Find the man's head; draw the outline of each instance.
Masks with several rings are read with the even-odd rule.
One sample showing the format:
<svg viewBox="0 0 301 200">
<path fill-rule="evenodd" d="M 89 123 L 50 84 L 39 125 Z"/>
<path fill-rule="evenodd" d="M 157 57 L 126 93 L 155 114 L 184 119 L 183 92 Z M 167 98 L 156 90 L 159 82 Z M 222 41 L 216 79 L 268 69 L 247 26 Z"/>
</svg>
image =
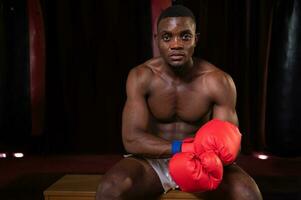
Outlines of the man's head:
<svg viewBox="0 0 301 200">
<path fill-rule="evenodd" d="M 197 40 L 196 31 L 196 25 L 195 18 L 192 12 L 187 8 L 183 6 L 177 5 L 168 8 L 162 12 L 158 19 L 157 26 L 157 38 L 159 50 L 161 55 L 166 62 L 175 69 L 186 65 L 190 62 L 192 62 L 192 57 Z"/>
</svg>

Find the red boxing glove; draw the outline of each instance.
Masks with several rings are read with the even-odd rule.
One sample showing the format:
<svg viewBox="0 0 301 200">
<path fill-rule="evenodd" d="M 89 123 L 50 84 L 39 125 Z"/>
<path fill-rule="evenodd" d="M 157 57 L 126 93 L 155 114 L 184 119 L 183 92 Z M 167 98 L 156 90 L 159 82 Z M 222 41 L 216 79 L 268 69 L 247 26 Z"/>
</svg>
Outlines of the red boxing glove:
<svg viewBox="0 0 301 200">
<path fill-rule="evenodd" d="M 201 127 L 197 132 L 194 140 L 194 144 L 195 152 L 200 153 L 210 151 L 214 151 L 222 161 L 224 165 L 228 165 L 234 162 L 238 154 L 240 149 L 241 139 L 241 134 L 236 126 L 228 122 L 219 120 L 217 119 L 213 119 Z"/>
<path fill-rule="evenodd" d="M 169 170 L 170 174 L 173 179 L 179 186 L 182 191 L 189 192 L 200 192 L 204 191 L 213 190 L 217 188 L 220 183 L 222 179 L 223 173 L 223 165 L 221 161 L 214 152 L 206 152 L 200 155 L 194 153 L 186 152 L 182 153 L 178 153 L 173 156 L 169 162 Z"/>
<path fill-rule="evenodd" d="M 181 152 L 195 152 L 194 145 L 193 146 L 194 138 L 187 138 L 183 140 L 182 143 L 181 148 Z"/>
</svg>

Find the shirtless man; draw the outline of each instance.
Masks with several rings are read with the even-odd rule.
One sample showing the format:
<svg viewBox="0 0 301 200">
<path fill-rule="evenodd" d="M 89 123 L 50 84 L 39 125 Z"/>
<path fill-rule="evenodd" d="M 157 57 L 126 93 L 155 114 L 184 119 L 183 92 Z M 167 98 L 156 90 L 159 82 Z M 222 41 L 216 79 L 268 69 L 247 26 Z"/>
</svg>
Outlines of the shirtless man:
<svg viewBox="0 0 301 200">
<path fill-rule="evenodd" d="M 158 31 L 156 36 L 161 56 L 149 60 L 131 70 L 128 76 L 126 88 L 127 98 L 123 113 L 122 126 L 123 143 L 127 152 L 133 155 L 123 159 L 110 169 L 104 176 L 97 192 L 97 200 L 116 199 L 137 199 L 154 198 L 165 191 L 178 187 L 170 176 L 168 169 L 168 162 L 172 155 L 172 141 L 194 136 L 195 132 L 205 123 L 211 119 L 216 118 L 237 125 L 238 120 L 235 108 L 236 104 L 236 91 L 234 83 L 230 76 L 206 61 L 192 57 L 197 41 L 195 18 L 189 9 L 182 6 L 172 6 L 162 12 L 157 22 Z M 234 199 L 245 200 L 262 199 L 260 192 L 255 182 L 236 164 L 224 167 L 224 173 L 222 181 L 216 190 L 202 193 L 202 196 L 208 198 Z"/>
</svg>

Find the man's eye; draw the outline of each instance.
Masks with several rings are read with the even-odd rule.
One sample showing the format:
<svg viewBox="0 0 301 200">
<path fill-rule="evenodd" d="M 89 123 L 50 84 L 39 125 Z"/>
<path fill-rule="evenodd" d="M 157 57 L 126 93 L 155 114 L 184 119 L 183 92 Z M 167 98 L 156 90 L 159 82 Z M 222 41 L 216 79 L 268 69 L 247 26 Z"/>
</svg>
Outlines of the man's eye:
<svg viewBox="0 0 301 200">
<path fill-rule="evenodd" d="M 162 38 L 163 41 L 169 41 L 170 40 L 170 36 L 168 35 L 163 35 Z"/>
<path fill-rule="evenodd" d="M 182 40 L 187 41 L 192 39 L 192 35 L 190 34 L 183 34 L 182 36 Z"/>
</svg>

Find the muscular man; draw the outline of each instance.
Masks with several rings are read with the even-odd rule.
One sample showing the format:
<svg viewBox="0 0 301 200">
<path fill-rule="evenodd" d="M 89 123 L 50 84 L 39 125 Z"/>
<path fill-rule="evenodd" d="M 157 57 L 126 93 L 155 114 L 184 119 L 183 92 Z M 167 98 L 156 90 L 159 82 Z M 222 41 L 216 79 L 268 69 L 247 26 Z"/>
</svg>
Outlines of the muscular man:
<svg viewBox="0 0 301 200">
<path fill-rule="evenodd" d="M 230 76 L 205 60 L 192 57 L 197 41 L 195 18 L 190 10 L 182 6 L 172 6 L 162 12 L 157 22 L 158 31 L 156 36 L 161 56 L 149 60 L 131 70 L 128 76 L 126 88 L 127 98 L 123 113 L 122 126 L 123 143 L 127 152 L 132 155 L 123 159 L 110 169 L 104 176 L 97 192 L 97 199 L 132 199 L 153 198 L 166 191 L 177 188 L 177 184 L 172 179 L 168 170 L 168 163 L 172 155 L 172 141 L 193 137 L 197 130 L 205 123 L 213 118 L 238 124 L 238 120 L 235 108 L 236 104 L 236 91 L 234 83 Z M 237 199 L 262 199 L 259 190 L 254 180 L 235 164 L 224 167 L 223 180 L 216 190 L 202 193 L 205 198 Z"/>
</svg>

